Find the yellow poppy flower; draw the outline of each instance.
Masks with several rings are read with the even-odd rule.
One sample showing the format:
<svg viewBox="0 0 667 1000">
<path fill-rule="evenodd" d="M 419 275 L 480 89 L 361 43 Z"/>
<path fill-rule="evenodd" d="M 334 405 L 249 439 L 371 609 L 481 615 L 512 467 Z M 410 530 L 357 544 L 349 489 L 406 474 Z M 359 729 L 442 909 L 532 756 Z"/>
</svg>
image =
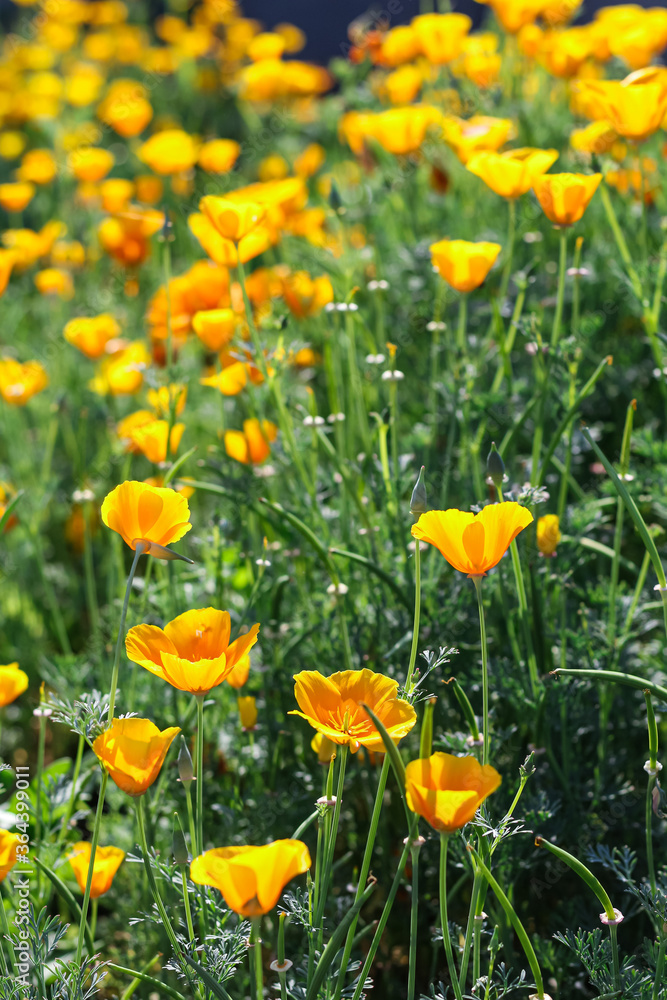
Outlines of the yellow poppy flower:
<svg viewBox="0 0 667 1000">
<path fill-rule="evenodd" d="M 434 545 L 454 568 L 470 577 L 483 576 L 498 563 L 520 531 L 533 521 L 533 516 L 528 509 L 515 502 L 505 502 L 487 505 L 477 514 L 451 509 L 444 511 L 430 511 L 422 514 L 411 530 L 413 537 Z"/>
<path fill-rule="evenodd" d="M 398 682 L 364 667 L 360 670 L 346 670 L 327 677 L 317 671 L 302 671 L 295 676 L 295 697 L 300 709 L 289 712 L 307 720 L 313 728 L 336 744 L 349 746 L 353 753 L 361 746 L 369 750 L 384 752 L 384 746 L 381 736 L 362 707 L 362 703 L 367 705 L 381 721 L 394 743 L 398 743 L 415 726 L 416 714 L 414 709 L 407 701 L 397 698 Z"/>
<path fill-rule="evenodd" d="M 561 173 L 557 174 L 546 174 L 536 179 L 533 186 L 537 198 L 547 218 L 553 223 L 560 226 L 569 226 L 580 220 L 602 179 L 602 174 L 586 175 L 582 174 Z"/>
<path fill-rule="evenodd" d="M 442 240 L 430 246 L 433 264 L 443 279 L 457 291 L 467 293 L 480 286 L 486 279 L 501 250 L 500 244 L 481 241 L 473 242 L 458 240 Z"/>
<path fill-rule="evenodd" d="M 538 518 L 536 529 L 537 535 L 537 542 L 538 548 L 542 555 L 549 557 L 555 555 L 556 550 L 561 538 L 558 515 L 552 514 L 548 514 Z"/>
<path fill-rule="evenodd" d="M 545 150 L 526 147 L 507 151 L 503 153 L 484 151 L 475 154 L 467 161 L 467 170 L 481 178 L 491 190 L 502 197 L 514 199 L 526 193 L 533 185 L 535 178 L 548 170 L 558 157 L 558 152 L 554 149 Z"/>
<path fill-rule="evenodd" d="M 35 395 L 44 389 L 48 384 L 49 380 L 46 372 L 39 362 L 33 361 L 21 363 L 11 358 L 0 358 L 0 393 L 7 404 L 18 406 L 23 406 Z"/>
<path fill-rule="evenodd" d="M 3 707 L 11 703 L 15 700 L 28 688 L 29 681 L 28 676 L 24 671 L 19 668 L 18 662 L 14 662 L 6 665 L 0 665 L 0 707 Z"/>
<path fill-rule="evenodd" d="M 110 340 L 120 337 L 120 326 L 114 317 L 108 313 L 90 317 L 77 317 L 69 321 L 64 328 L 63 334 L 66 340 L 90 359 L 95 360 L 103 355 Z"/>
<path fill-rule="evenodd" d="M 130 629 L 126 638 L 127 657 L 178 689 L 196 694 L 204 694 L 223 682 L 257 641 L 259 624 L 254 624 L 249 631 L 230 643 L 231 622 L 229 613 L 211 608 L 187 611 L 166 625 L 164 630 L 156 626 L 143 624 Z"/>
<path fill-rule="evenodd" d="M 251 696 L 245 696 L 237 698 L 237 704 L 242 728 L 247 731 L 255 728 L 257 722 L 258 714 L 255 697 Z"/>
<path fill-rule="evenodd" d="M 193 859 L 190 866 L 190 876 L 193 882 L 214 887 L 220 891 L 230 909 L 243 916 L 253 918 L 266 914 L 276 905 L 286 884 L 295 877 L 307 871 L 312 866 L 308 849 L 304 843 L 297 840 L 280 840 L 261 846 L 241 846 L 212 849 Z"/>
<path fill-rule="evenodd" d="M 224 439 L 225 449 L 229 457 L 244 464 L 260 465 L 270 456 L 270 443 L 276 439 L 278 431 L 276 425 L 266 419 L 261 423 L 256 417 L 243 421 L 243 431 L 231 430 L 225 432 Z"/>
<path fill-rule="evenodd" d="M 114 846 L 97 846 L 95 854 L 90 894 L 90 899 L 95 899 L 109 891 L 116 873 L 125 857 L 125 852 Z M 91 842 L 79 842 L 73 845 L 72 852 L 68 859 L 72 868 L 81 893 L 85 893 L 85 889 L 90 865 L 91 849 Z"/>
<path fill-rule="evenodd" d="M 144 794 L 157 778 L 170 745 L 177 734 L 181 731 L 179 727 L 171 727 L 161 732 L 150 720 L 133 717 L 113 720 L 111 727 L 95 739 L 92 749 L 113 781 L 121 790 L 134 797 Z"/>
<path fill-rule="evenodd" d="M 164 548 L 183 537 L 192 527 L 189 521 L 190 512 L 187 499 L 171 489 L 154 487 L 141 482 L 127 481 L 118 486 L 107 495 L 102 505 L 101 514 L 104 524 L 119 534 L 130 548 L 135 550 L 138 542 L 144 542 L 144 551 L 160 558 L 171 558 L 173 554 Z"/>
<path fill-rule="evenodd" d="M 482 765 L 473 756 L 459 757 L 438 751 L 430 757 L 411 761 L 406 767 L 405 777 L 407 802 L 410 810 L 422 816 L 434 829 L 444 833 L 451 833 L 470 822 L 483 801 L 499 787 L 502 779 L 499 773 L 491 765 Z"/>
<path fill-rule="evenodd" d="M 0 883 L 5 879 L 17 862 L 17 848 L 21 841 L 20 837 L 16 834 L 7 830 L 2 829 L 0 832 Z"/>
</svg>

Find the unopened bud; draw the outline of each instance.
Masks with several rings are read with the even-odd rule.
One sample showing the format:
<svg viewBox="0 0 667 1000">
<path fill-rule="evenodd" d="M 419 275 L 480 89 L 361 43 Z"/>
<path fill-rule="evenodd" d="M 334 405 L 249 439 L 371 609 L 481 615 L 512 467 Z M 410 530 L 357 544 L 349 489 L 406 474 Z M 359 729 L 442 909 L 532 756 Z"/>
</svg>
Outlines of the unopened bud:
<svg viewBox="0 0 667 1000">
<path fill-rule="evenodd" d="M 181 740 L 181 745 L 177 762 L 180 780 L 184 783 L 188 783 L 194 780 L 194 771 L 192 758 L 185 739 L 182 735 Z"/>
<path fill-rule="evenodd" d="M 344 213 L 344 209 L 341 197 L 335 182 L 332 181 L 329 194 L 329 203 L 331 208 L 335 213 L 340 214 Z"/>
<path fill-rule="evenodd" d="M 189 854 L 184 834 L 180 825 L 180 821 L 176 812 L 174 815 L 174 824 L 172 838 L 172 853 L 176 864 L 183 865 L 188 864 L 189 858 Z"/>
<path fill-rule="evenodd" d="M 491 449 L 487 458 L 487 478 L 491 480 L 496 487 L 501 487 L 504 479 L 505 471 L 505 467 L 501 456 L 496 447 L 495 442 L 492 442 Z"/>
<path fill-rule="evenodd" d="M 428 508 L 427 503 L 427 497 L 424 479 L 425 468 L 423 465 L 420 470 L 419 476 L 412 493 L 410 504 L 410 512 L 414 515 L 419 515 L 426 512 Z"/>
</svg>

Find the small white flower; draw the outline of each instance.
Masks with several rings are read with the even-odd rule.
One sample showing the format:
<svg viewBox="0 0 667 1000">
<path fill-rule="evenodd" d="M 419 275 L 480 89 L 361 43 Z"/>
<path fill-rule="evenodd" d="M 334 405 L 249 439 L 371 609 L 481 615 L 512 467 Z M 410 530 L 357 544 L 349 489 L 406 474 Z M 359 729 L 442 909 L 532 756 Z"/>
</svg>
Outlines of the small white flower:
<svg viewBox="0 0 667 1000">
<path fill-rule="evenodd" d="M 368 354 L 365 359 L 368 364 L 382 364 L 385 359 L 385 355 L 381 354 Z"/>
<path fill-rule="evenodd" d="M 382 381 L 400 381 L 405 377 L 403 372 L 397 369 L 393 371 L 389 370 L 382 373 Z"/>
<path fill-rule="evenodd" d="M 446 323 L 441 321 L 432 320 L 428 323 L 426 328 L 428 332 L 433 332 L 439 330 L 441 331 L 446 330 Z"/>
<path fill-rule="evenodd" d="M 343 583 L 336 584 L 332 583 L 327 587 L 327 593 L 331 595 L 344 596 L 349 590 L 348 586 Z"/>
</svg>

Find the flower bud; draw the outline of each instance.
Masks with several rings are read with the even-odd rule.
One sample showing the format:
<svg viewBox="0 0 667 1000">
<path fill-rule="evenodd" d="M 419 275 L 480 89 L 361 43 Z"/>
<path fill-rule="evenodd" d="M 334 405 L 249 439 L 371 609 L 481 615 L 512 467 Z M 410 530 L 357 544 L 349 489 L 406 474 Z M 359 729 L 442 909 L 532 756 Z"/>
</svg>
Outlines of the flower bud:
<svg viewBox="0 0 667 1000">
<path fill-rule="evenodd" d="M 419 476 L 412 493 L 410 504 L 410 512 L 414 515 L 419 515 L 427 512 L 428 508 L 427 503 L 427 497 L 424 479 L 425 466 L 421 466 Z"/>
<path fill-rule="evenodd" d="M 495 442 L 492 442 L 491 449 L 487 458 L 487 479 L 490 479 L 496 487 L 501 487 L 504 479 L 505 471 L 505 467 L 502 459 L 496 447 Z"/>
<path fill-rule="evenodd" d="M 181 745 L 178 758 L 178 769 L 181 782 L 188 783 L 194 780 L 194 771 L 192 758 L 185 739 L 182 735 L 181 740 Z"/>
<path fill-rule="evenodd" d="M 184 834 L 181 827 L 179 818 L 177 813 L 174 813 L 174 822 L 172 838 L 172 853 L 176 864 L 181 865 L 187 865 L 189 861 L 189 854 Z"/>
<path fill-rule="evenodd" d="M 258 714 L 256 703 L 256 699 L 252 696 L 246 696 L 237 698 L 237 704 L 243 729 L 247 731 L 255 728 L 257 722 Z"/>
</svg>

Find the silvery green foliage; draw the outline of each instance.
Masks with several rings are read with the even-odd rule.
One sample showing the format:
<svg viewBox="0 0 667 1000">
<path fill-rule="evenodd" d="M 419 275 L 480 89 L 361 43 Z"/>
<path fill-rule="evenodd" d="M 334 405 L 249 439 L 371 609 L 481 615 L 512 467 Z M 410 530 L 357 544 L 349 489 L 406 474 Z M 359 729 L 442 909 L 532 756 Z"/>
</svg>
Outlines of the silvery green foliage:
<svg viewBox="0 0 667 1000">
<path fill-rule="evenodd" d="M 51 720 L 67 726 L 70 730 L 84 736 L 90 743 L 107 728 L 107 719 L 109 708 L 109 695 L 95 690 L 89 693 L 85 692 L 73 702 L 66 698 L 52 696 L 46 706 L 52 710 Z"/>
</svg>

